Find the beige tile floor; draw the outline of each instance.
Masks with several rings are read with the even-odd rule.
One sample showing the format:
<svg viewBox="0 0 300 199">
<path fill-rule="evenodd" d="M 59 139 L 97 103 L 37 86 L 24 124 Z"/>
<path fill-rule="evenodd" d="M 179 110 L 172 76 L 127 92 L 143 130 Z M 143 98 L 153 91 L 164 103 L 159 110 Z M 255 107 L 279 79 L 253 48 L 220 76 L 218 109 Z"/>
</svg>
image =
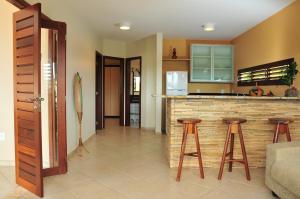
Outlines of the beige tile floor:
<svg viewBox="0 0 300 199">
<path fill-rule="evenodd" d="M 176 169 L 169 169 L 165 155 L 166 141 L 166 136 L 157 135 L 149 131 L 129 128 L 113 127 L 109 127 L 105 130 L 99 131 L 97 135 L 90 139 L 86 145 L 89 153 L 82 152 L 82 157 L 75 155 L 69 158 L 69 170 L 68 174 L 59 176 L 45 178 L 45 199 L 122 199 L 189 199 L 269 199 L 273 198 L 270 192 L 264 185 L 264 169 L 251 169 L 252 178 L 252 182 L 247 182 L 242 169 L 234 169 L 232 173 L 225 172 L 222 182 L 217 180 L 218 169 L 213 169 L 205 168 L 205 180 L 199 178 L 197 169 L 184 169 L 181 182 L 179 183 L 175 181 L 176 173 Z M 38 198 L 14 183 L 14 167 L 0 167 L 0 198 L 10 199 L 17 198 Z"/>
</svg>

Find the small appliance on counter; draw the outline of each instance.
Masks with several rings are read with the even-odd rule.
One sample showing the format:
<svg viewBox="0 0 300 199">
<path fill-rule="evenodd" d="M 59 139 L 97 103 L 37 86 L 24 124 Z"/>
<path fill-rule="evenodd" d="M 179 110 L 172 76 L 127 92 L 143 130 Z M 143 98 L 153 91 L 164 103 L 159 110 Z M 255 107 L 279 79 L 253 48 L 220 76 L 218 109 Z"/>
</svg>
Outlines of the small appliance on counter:
<svg viewBox="0 0 300 199">
<path fill-rule="evenodd" d="M 185 71 L 169 71 L 167 72 L 166 73 L 166 95 L 171 96 L 178 96 L 187 95 L 188 93 L 188 73 Z"/>
</svg>

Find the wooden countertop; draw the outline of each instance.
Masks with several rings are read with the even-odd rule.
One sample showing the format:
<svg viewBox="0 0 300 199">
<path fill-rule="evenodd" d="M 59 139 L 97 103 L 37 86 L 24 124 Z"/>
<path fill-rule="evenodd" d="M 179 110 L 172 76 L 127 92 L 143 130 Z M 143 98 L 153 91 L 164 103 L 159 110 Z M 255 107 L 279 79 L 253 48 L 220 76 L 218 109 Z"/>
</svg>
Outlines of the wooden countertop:
<svg viewBox="0 0 300 199">
<path fill-rule="evenodd" d="M 225 96 L 219 95 L 221 96 L 213 95 L 193 95 L 179 96 L 175 96 L 157 95 L 153 95 L 153 97 L 158 97 L 170 99 L 237 99 L 262 100 L 300 100 L 300 97 L 282 97 L 276 96 L 272 97 L 264 96 L 257 97 L 249 96 Z"/>
</svg>

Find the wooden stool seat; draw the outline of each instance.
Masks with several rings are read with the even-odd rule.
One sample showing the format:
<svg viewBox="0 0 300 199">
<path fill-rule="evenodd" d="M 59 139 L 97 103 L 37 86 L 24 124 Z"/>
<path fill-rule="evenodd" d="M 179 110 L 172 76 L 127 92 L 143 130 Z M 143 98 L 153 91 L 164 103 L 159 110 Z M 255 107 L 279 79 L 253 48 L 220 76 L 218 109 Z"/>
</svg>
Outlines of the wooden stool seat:
<svg viewBox="0 0 300 199">
<path fill-rule="evenodd" d="M 196 124 L 201 123 L 201 120 L 200 119 L 188 118 L 180 118 L 182 119 L 178 119 L 177 121 L 182 124 Z"/>
<path fill-rule="evenodd" d="M 277 123 L 284 124 L 288 124 L 293 122 L 295 121 L 289 118 L 269 118 L 269 121 L 274 124 L 279 124 Z"/>
<path fill-rule="evenodd" d="M 285 134 L 288 142 L 291 142 L 291 137 L 289 129 L 289 123 L 291 123 L 295 121 L 289 118 L 269 118 L 269 122 L 273 124 L 276 124 L 276 129 L 273 138 L 273 143 L 277 143 L 279 139 L 279 134 Z"/>
<path fill-rule="evenodd" d="M 224 118 L 223 121 L 224 123 L 229 124 L 241 124 L 247 122 L 247 120 L 242 118 Z"/>
<path fill-rule="evenodd" d="M 179 163 L 177 176 L 176 181 L 180 181 L 183 163 L 184 156 L 188 156 L 197 157 L 198 159 L 200 175 L 201 178 L 204 178 L 204 174 L 202 160 L 200 148 L 200 146 L 198 134 L 197 124 L 201 122 L 201 120 L 200 119 L 188 118 L 182 118 L 177 120 L 179 123 L 183 124 L 183 131 L 181 149 Z M 186 144 L 187 140 L 187 135 L 190 134 L 194 135 L 196 146 L 197 151 L 195 152 L 193 152 L 185 153 Z"/>
<path fill-rule="evenodd" d="M 250 180 L 250 174 L 247 157 L 244 141 L 244 140 L 241 128 L 241 124 L 246 122 L 248 120 L 241 118 L 224 118 L 222 121 L 228 125 L 227 135 L 226 136 L 224 148 L 222 157 L 221 162 L 218 178 L 220 180 L 222 179 L 224 164 L 228 162 L 229 164 L 229 173 L 230 171 L 231 173 L 232 169 L 233 162 L 238 162 L 244 164 L 246 175 L 247 180 Z M 239 136 L 240 143 L 242 152 L 242 159 L 236 159 L 233 157 L 234 149 L 234 142 L 235 134 L 238 134 Z M 230 145 L 230 150 L 228 153 L 228 148 Z M 229 155 L 229 159 L 227 158 Z"/>
</svg>

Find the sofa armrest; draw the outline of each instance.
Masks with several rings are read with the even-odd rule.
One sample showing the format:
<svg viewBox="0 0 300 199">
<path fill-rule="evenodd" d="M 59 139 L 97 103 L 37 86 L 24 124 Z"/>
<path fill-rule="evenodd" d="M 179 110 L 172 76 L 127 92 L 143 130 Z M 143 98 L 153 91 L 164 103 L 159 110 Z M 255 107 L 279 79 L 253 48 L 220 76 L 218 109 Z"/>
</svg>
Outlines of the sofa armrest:
<svg viewBox="0 0 300 199">
<path fill-rule="evenodd" d="M 285 160 L 299 159 L 300 157 L 300 142 L 284 142 L 286 143 L 281 143 L 271 144 L 267 145 L 266 164 L 266 178 L 267 182 L 268 180 L 271 176 L 271 168 L 272 166 L 276 161 Z"/>
<path fill-rule="evenodd" d="M 284 142 L 286 143 L 281 143 L 271 144 L 267 146 L 267 159 L 269 157 L 275 161 L 275 160 L 278 161 L 282 160 L 295 159 L 300 158 L 300 142 Z"/>
</svg>

